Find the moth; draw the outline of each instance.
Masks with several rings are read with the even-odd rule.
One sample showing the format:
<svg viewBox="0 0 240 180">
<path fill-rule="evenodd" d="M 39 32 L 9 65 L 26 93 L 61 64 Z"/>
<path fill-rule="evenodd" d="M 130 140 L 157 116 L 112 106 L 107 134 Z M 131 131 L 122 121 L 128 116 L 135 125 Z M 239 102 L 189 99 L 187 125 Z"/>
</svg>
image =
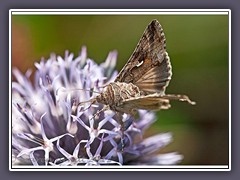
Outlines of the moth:
<svg viewBox="0 0 240 180">
<path fill-rule="evenodd" d="M 161 24 L 156 20 L 152 20 L 152 22 L 148 25 L 143 34 L 134 51 L 125 65 L 117 76 L 114 82 L 112 82 L 105 86 L 103 91 L 93 99 L 90 99 L 91 103 L 95 103 L 97 102 L 106 105 L 104 109 L 110 109 L 120 114 L 125 113 L 133 115 L 137 109 L 154 110 L 166 109 L 170 108 L 170 100 L 186 101 L 191 104 L 196 104 L 185 95 L 165 94 L 165 91 L 172 77 L 172 69 L 169 56 L 166 50 L 166 39 Z"/>
</svg>

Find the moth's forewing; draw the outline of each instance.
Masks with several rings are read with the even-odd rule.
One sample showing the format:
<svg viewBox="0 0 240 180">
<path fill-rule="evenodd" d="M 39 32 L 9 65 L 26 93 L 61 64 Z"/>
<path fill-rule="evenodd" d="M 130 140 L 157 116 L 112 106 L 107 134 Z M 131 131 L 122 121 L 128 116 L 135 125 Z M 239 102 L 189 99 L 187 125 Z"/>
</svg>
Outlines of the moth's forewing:
<svg viewBox="0 0 240 180">
<path fill-rule="evenodd" d="M 121 82 L 132 83 L 139 87 L 139 89 L 147 94 L 157 93 L 164 94 L 165 89 L 169 82 L 172 74 L 170 60 L 166 51 L 166 41 L 164 33 L 162 28 L 160 24 L 157 20 L 153 20 L 148 26 L 144 32 L 136 48 L 131 56 L 128 61 L 120 72 L 114 82 Z"/>
<path fill-rule="evenodd" d="M 159 94 L 163 95 L 167 86 L 168 86 L 169 82 L 171 79 L 172 72 L 171 69 L 170 61 L 168 56 L 166 52 L 164 56 L 164 59 L 161 64 L 158 65 L 153 67 L 148 71 L 137 81 L 134 84 L 139 87 L 139 89 L 145 92 L 145 94 L 159 93 Z"/>
</svg>

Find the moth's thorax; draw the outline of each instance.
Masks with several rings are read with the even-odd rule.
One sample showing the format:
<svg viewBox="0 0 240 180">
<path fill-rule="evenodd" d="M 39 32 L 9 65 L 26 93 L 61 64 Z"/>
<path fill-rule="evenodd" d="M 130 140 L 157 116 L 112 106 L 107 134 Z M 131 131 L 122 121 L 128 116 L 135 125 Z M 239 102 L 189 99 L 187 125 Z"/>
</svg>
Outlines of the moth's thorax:
<svg viewBox="0 0 240 180">
<path fill-rule="evenodd" d="M 135 85 L 131 83 L 119 82 L 113 82 L 109 84 L 108 84 L 105 89 L 101 94 L 96 97 L 97 102 L 108 105 L 111 107 L 113 106 L 117 106 L 121 104 L 123 100 L 128 99 L 134 97 L 138 97 L 142 94 L 141 93 L 138 87 Z"/>
</svg>

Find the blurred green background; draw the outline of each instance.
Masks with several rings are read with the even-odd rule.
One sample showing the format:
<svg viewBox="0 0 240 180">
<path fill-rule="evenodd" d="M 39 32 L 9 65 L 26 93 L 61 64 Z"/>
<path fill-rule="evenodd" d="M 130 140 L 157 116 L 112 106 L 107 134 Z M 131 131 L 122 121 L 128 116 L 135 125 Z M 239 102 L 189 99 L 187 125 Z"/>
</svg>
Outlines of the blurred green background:
<svg viewBox="0 0 240 180">
<path fill-rule="evenodd" d="M 184 155 L 183 165 L 228 165 L 229 131 L 229 105 L 228 56 L 228 15 L 222 15 L 117 15 L 16 15 L 12 16 L 12 67 L 17 66 L 23 73 L 29 68 L 34 69 L 34 62 L 40 60 L 43 56 L 46 60 L 52 51 L 63 57 L 65 50 L 72 52 L 77 56 L 82 46 L 86 44 L 88 52 L 88 56 L 99 63 L 105 60 L 109 51 L 116 49 L 118 53 L 117 69 L 120 70 L 127 61 L 134 49 L 147 25 L 154 19 L 158 19 L 163 27 L 167 41 L 167 50 L 169 54 L 173 68 L 173 76 L 169 86 L 167 89 L 167 93 L 185 94 L 198 103 L 194 106 L 181 102 L 172 102 L 172 108 L 169 110 L 163 110 L 157 113 L 158 120 L 147 133 L 147 136 L 153 134 L 160 132 L 173 132 L 173 142 L 161 151 L 166 152 L 176 151 Z"/>
</svg>

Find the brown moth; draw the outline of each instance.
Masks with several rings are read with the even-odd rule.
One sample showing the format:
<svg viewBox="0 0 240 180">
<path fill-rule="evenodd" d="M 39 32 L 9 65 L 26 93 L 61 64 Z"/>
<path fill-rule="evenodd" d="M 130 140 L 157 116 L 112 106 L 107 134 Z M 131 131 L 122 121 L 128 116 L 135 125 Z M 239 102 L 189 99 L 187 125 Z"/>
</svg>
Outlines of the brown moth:
<svg viewBox="0 0 240 180">
<path fill-rule="evenodd" d="M 133 115 L 137 109 L 154 110 L 166 109 L 170 108 L 170 100 L 175 100 L 186 101 L 192 104 L 196 104 L 185 95 L 165 94 L 165 90 L 171 80 L 172 70 L 169 57 L 166 51 L 166 39 L 162 28 L 160 24 L 157 20 L 153 20 L 146 28 L 137 46 L 129 59 L 116 78 L 115 81 L 105 86 L 104 91 L 90 101 L 93 103 L 97 102 L 106 105 L 104 109 L 110 109 L 120 114 L 125 113 Z"/>
</svg>

